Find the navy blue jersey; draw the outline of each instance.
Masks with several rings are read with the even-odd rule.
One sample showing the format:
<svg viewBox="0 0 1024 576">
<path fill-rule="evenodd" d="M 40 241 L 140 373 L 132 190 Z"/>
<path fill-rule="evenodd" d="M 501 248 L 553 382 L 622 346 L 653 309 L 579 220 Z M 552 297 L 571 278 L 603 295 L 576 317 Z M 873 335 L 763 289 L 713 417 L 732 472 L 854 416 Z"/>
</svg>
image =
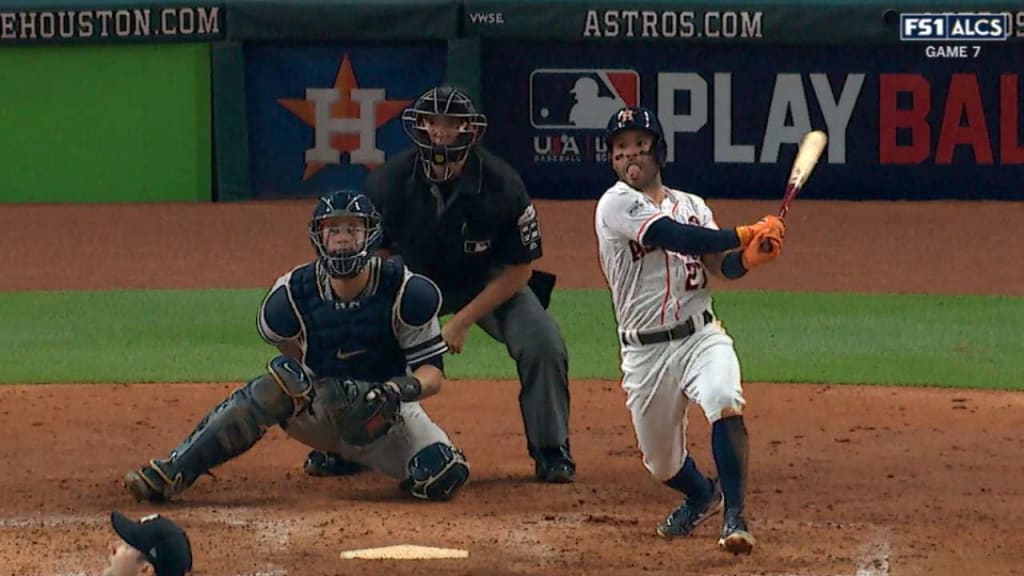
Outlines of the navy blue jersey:
<svg viewBox="0 0 1024 576">
<path fill-rule="evenodd" d="M 350 301 L 338 300 L 330 287 L 329 276 L 318 262 L 303 265 L 281 276 L 270 290 L 260 306 L 258 322 L 259 333 L 264 340 L 275 345 L 290 341 L 298 345 L 302 353 L 301 361 L 317 375 L 377 381 L 385 381 L 427 363 L 442 367 L 441 358 L 448 348 L 443 340 L 437 315 L 441 305 L 441 295 L 436 285 L 427 278 L 410 272 L 397 262 L 372 258 L 367 265 L 370 272 L 369 283 L 360 296 Z"/>
</svg>

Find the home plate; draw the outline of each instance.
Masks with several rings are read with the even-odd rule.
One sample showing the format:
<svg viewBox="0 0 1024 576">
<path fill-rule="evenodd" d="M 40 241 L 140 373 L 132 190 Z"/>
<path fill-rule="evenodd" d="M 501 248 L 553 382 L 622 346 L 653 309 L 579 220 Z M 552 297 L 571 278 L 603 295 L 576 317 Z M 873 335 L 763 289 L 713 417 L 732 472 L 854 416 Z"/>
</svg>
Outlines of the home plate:
<svg viewBox="0 0 1024 576">
<path fill-rule="evenodd" d="M 376 560 L 383 559 L 411 560 L 428 559 L 451 559 L 468 558 L 469 554 L 467 550 L 430 547 L 413 545 L 395 545 L 393 546 L 342 551 L 340 555 L 342 559 L 372 559 Z"/>
</svg>

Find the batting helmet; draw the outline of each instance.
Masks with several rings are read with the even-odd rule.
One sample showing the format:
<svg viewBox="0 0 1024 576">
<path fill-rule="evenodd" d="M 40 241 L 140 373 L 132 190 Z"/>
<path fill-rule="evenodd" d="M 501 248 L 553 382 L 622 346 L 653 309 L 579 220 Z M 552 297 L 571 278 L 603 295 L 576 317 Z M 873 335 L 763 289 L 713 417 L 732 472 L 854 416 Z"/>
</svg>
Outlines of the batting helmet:
<svg viewBox="0 0 1024 576">
<path fill-rule="evenodd" d="M 314 210 L 309 225 L 309 236 L 320 260 L 332 277 L 341 278 L 352 278 L 362 271 L 373 252 L 380 244 L 382 237 L 381 218 L 370 199 L 362 193 L 345 189 L 331 192 L 320 197 Z M 362 240 L 349 249 L 330 251 L 321 234 L 323 222 L 327 219 L 341 216 L 354 216 L 364 218 L 366 228 L 362 232 Z M 349 229 L 349 233 L 358 238 L 361 231 Z"/>
<path fill-rule="evenodd" d="M 631 106 L 620 109 L 610 117 L 606 131 L 605 140 L 611 157 L 612 139 L 622 131 L 634 129 L 643 130 L 649 133 L 653 136 L 652 148 L 659 166 L 664 166 L 667 159 L 667 145 L 661 124 L 653 112 L 645 107 L 635 106 Z"/>
<path fill-rule="evenodd" d="M 438 86 L 425 91 L 412 106 L 402 112 L 402 125 L 406 133 L 418 148 L 419 157 L 428 179 L 435 181 L 446 181 L 452 177 L 451 165 L 465 159 L 473 146 L 481 139 L 488 125 L 486 116 L 478 112 L 471 98 L 463 91 L 452 86 Z M 457 135 L 454 141 L 446 145 L 433 143 L 425 120 L 432 116 L 442 116 L 458 119 Z M 435 177 L 431 168 L 431 164 L 445 167 L 441 178 Z"/>
</svg>

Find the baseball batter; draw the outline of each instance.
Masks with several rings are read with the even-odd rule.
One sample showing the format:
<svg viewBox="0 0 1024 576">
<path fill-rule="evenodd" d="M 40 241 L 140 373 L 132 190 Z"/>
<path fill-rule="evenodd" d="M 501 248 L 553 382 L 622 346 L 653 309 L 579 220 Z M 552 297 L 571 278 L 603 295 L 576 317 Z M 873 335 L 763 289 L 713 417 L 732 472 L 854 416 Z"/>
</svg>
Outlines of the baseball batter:
<svg viewBox="0 0 1024 576">
<path fill-rule="evenodd" d="M 742 277 L 748 270 L 777 258 L 782 249 L 784 223 L 771 215 L 752 225 L 720 231 L 707 204 L 698 196 L 663 186 L 660 175 L 668 150 L 659 121 L 649 109 L 629 106 L 616 112 L 609 120 L 606 137 L 612 166 L 618 181 L 603 194 L 596 207 L 595 222 L 601 265 L 612 295 L 621 349 L 622 382 L 645 467 L 655 478 L 685 495 L 685 501 L 656 528 L 660 535 L 667 538 L 690 535 L 698 525 L 725 507 L 724 520 L 718 543 L 721 548 L 735 554 L 750 553 L 756 543 L 744 517 L 744 499 L 747 477 L 747 434 L 742 415 L 744 403 L 739 365 L 732 341 L 716 319 L 707 285 L 707 272 L 730 280 Z M 720 477 L 707 478 L 686 451 L 685 430 L 689 402 L 699 405 L 712 425 L 712 451 Z M 758 247 L 762 239 L 768 239 L 773 250 L 763 253 Z"/>
<path fill-rule="evenodd" d="M 429 418 L 418 401 L 437 393 L 443 382 L 443 355 L 446 351 L 437 314 L 441 306 L 441 291 L 427 278 L 411 273 L 399 263 L 372 256 L 381 238 L 380 217 L 368 196 L 348 190 L 330 193 L 319 199 L 309 225 L 309 236 L 319 258 L 279 277 L 260 307 L 258 326 L 261 336 L 283 353 L 269 363 L 268 372 L 251 380 L 214 408 L 167 458 L 154 460 L 125 476 L 126 489 L 139 500 L 161 501 L 180 494 L 205 473 L 252 448 L 270 426 L 279 425 L 291 437 L 316 450 L 334 453 L 400 480 L 399 486 L 420 499 L 447 500 L 469 479 L 469 467 L 461 451 L 454 447 L 445 432 Z"/>
</svg>

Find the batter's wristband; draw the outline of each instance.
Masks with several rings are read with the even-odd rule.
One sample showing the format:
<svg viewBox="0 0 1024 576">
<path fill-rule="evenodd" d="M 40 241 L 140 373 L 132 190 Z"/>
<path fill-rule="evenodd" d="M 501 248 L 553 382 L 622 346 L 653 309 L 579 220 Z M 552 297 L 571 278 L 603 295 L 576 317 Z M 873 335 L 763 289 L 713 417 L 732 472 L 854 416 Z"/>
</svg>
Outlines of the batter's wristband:
<svg viewBox="0 0 1024 576">
<path fill-rule="evenodd" d="M 721 263 L 721 271 L 724 276 L 729 279 L 737 279 L 745 275 L 748 271 L 743 262 L 743 251 L 734 251 L 726 254 Z"/>
<path fill-rule="evenodd" d="M 413 376 L 399 376 L 389 380 L 398 386 L 401 402 L 410 402 L 418 400 L 422 392 L 422 385 L 419 379 Z"/>
</svg>

